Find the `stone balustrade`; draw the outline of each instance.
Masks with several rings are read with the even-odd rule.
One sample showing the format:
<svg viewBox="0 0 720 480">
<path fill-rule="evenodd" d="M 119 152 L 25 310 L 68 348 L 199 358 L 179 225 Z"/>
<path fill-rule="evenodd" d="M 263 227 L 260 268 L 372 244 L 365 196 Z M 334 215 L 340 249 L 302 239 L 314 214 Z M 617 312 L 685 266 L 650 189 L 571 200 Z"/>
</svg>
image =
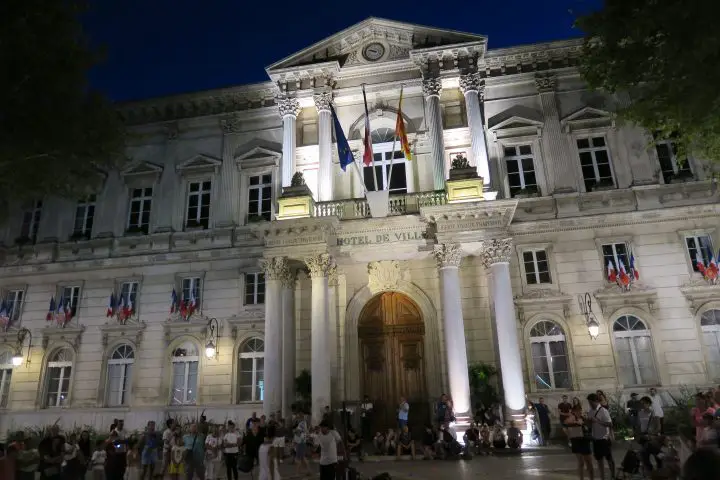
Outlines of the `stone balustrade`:
<svg viewBox="0 0 720 480">
<path fill-rule="evenodd" d="M 447 203 L 447 196 L 445 190 L 433 191 L 392 195 L 389 198 L 389 215 L 394 216 L 412 214 L 418 214 L 421 207 L 432 206 L 439 206 Z M 336 216 L 342 220 L 366 218 L 371 216 L 369 205 L 364 198 L 340 200 L 325 202 L 319 202 L 315 204 L 314 217 L 323 217 Z"/>
</svg>

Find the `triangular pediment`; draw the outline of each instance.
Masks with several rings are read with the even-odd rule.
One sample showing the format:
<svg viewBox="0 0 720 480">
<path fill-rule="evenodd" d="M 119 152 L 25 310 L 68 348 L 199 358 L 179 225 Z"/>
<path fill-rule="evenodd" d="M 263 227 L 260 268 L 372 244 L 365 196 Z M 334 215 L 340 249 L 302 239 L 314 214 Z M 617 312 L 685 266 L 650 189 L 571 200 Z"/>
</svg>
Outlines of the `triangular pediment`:
<svg viewBox="0 0 720 480">
<path fill-rule="evenodd" d="M 614 123 L 614 116 L 612 112 L 607 111 L 588 106 L 586 106 L 562 119 L 560 124 L 567 129 L 574 127 L 576 128 L 585 126 L 588 127 L 598 126 L 603 124 L 610 125 Z"/>
<path fill-rule="evenodd" d="M 543 117 L 542 113 L 536 110 L 526 107 L 520 105 L 516 105 L 508 109 L 493 116 L 488 119 L 488 129 L 492 131 L 497 130 L 507 130 L 517 128 L 533 128 L 542 127 L 543 123 Z"/>
<path fill-rule="evenodd" d="M 196 154 L 179 164 L 176 170 L 183 172 L 201 171 L 208 170 L 216 170 L 222 165 L 222 161 L 218 159 L 202 154 Z"/>
<path fill-rule="evenodd" d="M 150 176 L 159 176 L 163 170 L 163 166 L 148 162 L 140 162 L 129 166 L 121 172 L 121 175 L 125 177 Z"/>
<path fill-rule="evenodd" d="M 486 42 L 486 36 L 424 26 L 371 17 L 363 21 L 337 33 L 275 63 L 266 69 L 269 74 L 291 68 L 331 62 L 337 62 L 340 67 L 372 62 L 363 56 L 364 47 L 376 42 L 382 45 L 382 53 L 376 61 L 390 61 L 408 59 L 410 50 L 475 42 Z"/>
<path fill-rule="evenodd" d="M 239 165 L 246 167 L 269 165 L 279 165 L 280 158 L 282 157 L 282 149 L 281 145 L 271 142 L 259 140 L 254 140 L 240 146 L 235 150 L 234 157 L 235 162 Z"/>
</svg>

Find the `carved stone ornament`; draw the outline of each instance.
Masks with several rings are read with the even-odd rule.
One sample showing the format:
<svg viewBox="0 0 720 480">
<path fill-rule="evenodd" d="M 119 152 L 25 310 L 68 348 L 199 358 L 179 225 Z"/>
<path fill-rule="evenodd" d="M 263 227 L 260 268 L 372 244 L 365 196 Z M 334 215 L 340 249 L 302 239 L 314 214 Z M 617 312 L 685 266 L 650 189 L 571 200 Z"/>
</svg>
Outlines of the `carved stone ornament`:
<svg viewBox="0 0 720 480">
<path fill-rule="evenodd" d="M 703 279 L 698 279 L 696 280 L 692 280 L 681 287 L 681 291 L 690 305 L 690 309 L 695 316 L 706 303 L 720 300 L 720 284 L 711 284 Z"/>
<path fill-rule="evenodd" d="M 267 280 L 281 280 L 288 275 L 289 269 L 287 259 L 286 257 L 271 257 L 273 258 L 264 259 L 260 262 L 265 274 Z"/>
<path fill-rule="evenodd" d="M 303 172 L 297 172 L 293 174 L 291 181 L 291 187 L 301 187 L 306 185 L 306 183 L 304 177 Z"/>
<path fill-rule="evenodd" d="M 442 244 L 434 246 L 433 255 L 437 261 L 438 268 L 455 267 L 459 267 L 462 259 L 462 253 L 459 244 Z"/>
<path fill-rule="evenodd" d="M 495 239 L 488 241 L 483 244 L 482 259 L 485 268 L 490 268 L 491 265 L 497 263 L 509 263 L 513 247 L 512 238 L 507 238 L 503 239 Z"/>
<path fill-rule="evenodd" d="M 440 78 L 434 77 L 423 78 L 422 85 L 423 95 L 426 97 L 430 97 L 434 96 L 439 97 L 442 89 L 442 83 Z"/>
<path fill-rule="evenodd" d="M 316 108 L 318 112 L 326 111 L 330 112 L 330 106 L 332 102 L 332 94 L 328 92 L 322 92 L 324 93 L 315 94 L 313 98 L 315 103 Z"/>
<path fill-rule="evenodd" d="M 338 286 L 338 274 L 337 265 L 333 264 L 330 268 L 328 275 L 328 282 L 329 286 L 333 287 L 334 286 Z"/>
<path fill-rule="evenodd" d="M 397 290 L 400 282 L 403 278 L 403 274 L 400 263 L 394 259 L 390 261 L 373 261 L 368 264 L 368 286 L 372 292 L 386 291 L 391 290 Z"/>
<path fill-rule="evenodd" d="M 279 115 L 283 118 L 287 116 L 297 117 L 301 110 L 301 108 L 297 98 L 293 97 L 282 96 L 278 96 L 276 100 L 278 105 Z"/>
<path fill-rule="evenodd" d="M 535 75 L 535 84 L 537 89 L 539 93 L 551 92 L 555 90 L 557 82 L 557 77 L 553 74 L 544 74 L 540 75 Z"/>
<path fill-rule="evenodd" d="M 239 117 L 235 115 L 231 115 L 222 119 L 220 122 L 222 130 L 225 134 L 229 134 L 238 133 L 240 130 L 240 121 Z"/>
<path fill-rule="evenodd" d="M 47 327 L 42 330 L 42 346 L 46 351 L 51 343 L 62 342 L 66 342 L 72 345 L 77 351 L 80 347 L 83 333 L 85 329 L 85 325 L 61 328 Z"/>
<path fill-rule="evenodd" d="M 632 290 L 620 290 L 614 285 L 610 285 L 593 293 L 593 295 L 599 305 L 603 314 L 606 318 L 611 316 L 620 309 L 631 307 L 640 309 L 652 315 L 657 310 L 657 294 L 656 289 L 635 283 Z"/>
<path fill-rule="evenodd" d="M 514 300 L 516 308 L 518 319 L 523 323 L 531 316 L 537 313 L 557 312 L 567 319 L 571 316 L 570 305 L 574 298 L 557 290 L 547 289 L 534 289 L 526 292 L 521 296 L 517 296 Z"/>
<path fill-rule="evenodd" d="M 326 277 L 330 274 L 331 268 L 334 264 L 333 258 L 328 253 L 322 253 L 305 259 L 305 262 L 310 271 L 310 276 L 314 278 L 317 277 Z"/>
<path fill-rule="evenodd" d="M 102 345 L 106 348 L 111 339 L 127 338 L 135 342 L 135 345 L 139 345 L 142 340 L 143 333 L 146 327 L 145 323 L 140 322 L 136 323 L 123 324 L 111 323 L 107 323 L 101 326 L 100 330 L 102 334 Z"/>
<path fill-rule="evenodd" d="M 296 285 L 296 273 L 288 268 L 287 267 L 285 274 L 281 277 L 281 281 L 284 288 L 288 288 L 289 289 L 294 290 Z"/>
<path fill-rule="evenodd" d="M 473 72 L 465 75 L 461 75 L 459 79 L 460 88 L 463 94 L 474 91 L 479 93 L 482 89 L 484 92 L 484 83 L 481 78 L 479 73 Z"/>
</svg>

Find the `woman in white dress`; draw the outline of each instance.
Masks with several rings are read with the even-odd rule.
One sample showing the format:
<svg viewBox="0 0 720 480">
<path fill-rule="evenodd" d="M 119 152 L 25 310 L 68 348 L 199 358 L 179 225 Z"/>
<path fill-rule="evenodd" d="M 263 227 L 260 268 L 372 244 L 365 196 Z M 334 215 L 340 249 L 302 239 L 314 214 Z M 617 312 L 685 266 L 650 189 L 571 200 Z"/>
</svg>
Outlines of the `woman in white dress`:
<svg viewBox="0 0 720 480">
<path fill-rule="evenodd" d="M 263 443 L 260 447 L 258 455 L 258 459 L 259 475 L 258 480 L 280 480 L 281 478 L 279 473 L 278 462 L 279 455 L 278 448 L 273 446 L 276 434 L 276 430 L 274 426 L 270 426 L 267 430 L 266 436 Z"/>
</svg>

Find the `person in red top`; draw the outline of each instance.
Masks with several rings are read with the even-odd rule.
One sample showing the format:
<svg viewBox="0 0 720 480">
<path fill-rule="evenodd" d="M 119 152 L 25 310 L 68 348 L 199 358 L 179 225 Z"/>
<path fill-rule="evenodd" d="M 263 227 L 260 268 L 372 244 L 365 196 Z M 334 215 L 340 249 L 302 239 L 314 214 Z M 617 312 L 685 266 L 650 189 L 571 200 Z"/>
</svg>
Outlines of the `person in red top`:
<svg viewBox="0 0 720 480">
<path fill-rule="evenodd" d="M 691 411 L 691 420 L 696 429 L 696 442 L 699 446 L 703 437 L 703 432 L 705 425 L 703 418 L 705 414 L 714 415 L 715 409 L 710 406 L 709 405 L 704 393 L 699 393 L 696 395 L 695 402 L 696 406 Z"/>
</svg>

